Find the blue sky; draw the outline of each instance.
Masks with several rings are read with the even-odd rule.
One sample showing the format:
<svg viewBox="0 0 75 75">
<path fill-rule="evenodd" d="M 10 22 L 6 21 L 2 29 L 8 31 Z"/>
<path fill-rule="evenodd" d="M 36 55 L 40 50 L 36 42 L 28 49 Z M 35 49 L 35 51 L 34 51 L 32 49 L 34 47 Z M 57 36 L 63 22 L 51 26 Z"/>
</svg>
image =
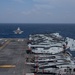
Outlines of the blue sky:
<svg viewBox="0 0 75 75">
<path fill-rule="evenodd" d="M 0 0 L 0 23 L 75 23 L 75 0 Z"/>
</svg>

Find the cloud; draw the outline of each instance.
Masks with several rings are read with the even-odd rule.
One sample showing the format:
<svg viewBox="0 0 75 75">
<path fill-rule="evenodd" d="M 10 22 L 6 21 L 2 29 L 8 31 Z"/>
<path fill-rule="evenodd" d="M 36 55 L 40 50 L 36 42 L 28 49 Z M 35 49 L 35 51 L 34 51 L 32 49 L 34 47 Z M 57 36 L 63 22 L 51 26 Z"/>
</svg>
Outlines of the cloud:
<svg viewBox="0 0 75 75">
<path fill-rule="evenodd" d="M 31 14 L 31 11 L 22 11 L 21 14 L 23 15 L 27 15 Z"/>
<path fill-rule="evenodd" d="M 35 9 L 31 9 L 33 10 L 26 11 L 22 11 L 21 14 L 27 16 L 34 15 L 32 16 L 36 15 L 34 16 L 40 15 L 40 16 L 44 15 L 42 16 L 47 15 L 52 15 L 52 13 L 48 11 Z"/>
<path fill-rule="evenodd" d="M 55 8 L 54 1 L 55 0 L 32 0 L 35 2 L 34 7 L 41 10 L 45 10 L 48 11 L 46 10 L 50 11 L 48 10 L 53 9 Z"/>
<path fill-rule="evenodd" d="M 52 0 L 33 0 L 34 2 L 41 3 L 48 3 Z"/>
<path fill-rule="evenodd" d="M 62 12 L 60 11 L 64 12 L 69 11 L 67 12 L 73 11 L 75 10 L 73 10 L 75 6 L 74 2 L 75 4 L 75 0 L 33 0 L 35 3 L 35 5 L 34 5 L 37 9 L 49 11 L 56 11 L 56 14 L 58 12 Z"/>
<path fill-rule="evenodd" d="M 32 8 L 29 10 L 25 11 L 21 11 L 21 14 L 26 16 L 29 15 L 52 15 L 52 12 L 49 10 L 55 8 L 53 6 L 49 4 L 50 0 L 33 0 L 34 3 Z M 47 3 L 48 3 L 48 4 L 47 5 Z"/>
<path fill-rule="evenodd" d="M 13 1 L 21 3 L 24 3 L 24 0 L 13 0 Z"/>
<path fill-rule="evenodd" d="M 54 8 L 53 6 L 45 4 L 35 4 L 35 7 L 38 9 L 49 9 L 47 10 Z"/>
<path fill-rule="evenodd" d="M 12 21 L 13 19 L 13 22 L 17 22 L 15 21 L 20 22 L 29 22 L 27 23 L 32 22 L 39 22 L 37 23 L 45 22 L 47 23 L 50 22 L 48 23 L 52 22 L 54 23 L 55 21 L 55 23 L 58 22 L 58 23 L 61 22 L 61 23 L 64 22 L 62 23 L 69 22 L 73 22 L 75 23 L 74 19 L 75 21 L 75 17 L 74 13 L 75 15 L 75 9 L 74 11 L 75 7 L 75 0 L 11 0 L 11 6 L 7 7 L 10 9 L 6 10 L 3 11 L 3 8 L 2 11 L 0 13 L 1 13 L 0 16 L 3 17 L 1 16 L 5 17 L 2 19 L 5 19 L 5 21 L 9 19 L 9 21 Z M 15 2 L 15 6 L 14 4 Z"/>
<path fill-rule="evenodd" d="M 51 5 L 62 1 L 58 0 L 60 1 L 56 0 L 34 0 L 32 1 L 38 4 L 45 4 L 50 5 L 51 3 Z"/>
</svg>

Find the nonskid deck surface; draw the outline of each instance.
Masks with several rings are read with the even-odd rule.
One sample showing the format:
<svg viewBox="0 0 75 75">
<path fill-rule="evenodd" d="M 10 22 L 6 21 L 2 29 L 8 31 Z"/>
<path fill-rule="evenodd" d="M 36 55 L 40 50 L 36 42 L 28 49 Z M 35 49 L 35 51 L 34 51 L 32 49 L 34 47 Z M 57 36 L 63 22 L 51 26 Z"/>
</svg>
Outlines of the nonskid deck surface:
<svg viewBox="0 0 75 75">
<path fill-rule="evenodd" d="M 26 39 L 7 39 L 8 41 L 1 47 L 0 48 L 0 75 L 25 75 L 27 70 L 29 72 L 31 71 L 29 70 L 31 68 L 29 65 L 29 67 L 26 65 L 25 64 L 26 59 L 25 61 L 26 55 L 26 50 L 27 48 Z M 30 68 L 28 69 L 25 68 Z"/>
</svg>

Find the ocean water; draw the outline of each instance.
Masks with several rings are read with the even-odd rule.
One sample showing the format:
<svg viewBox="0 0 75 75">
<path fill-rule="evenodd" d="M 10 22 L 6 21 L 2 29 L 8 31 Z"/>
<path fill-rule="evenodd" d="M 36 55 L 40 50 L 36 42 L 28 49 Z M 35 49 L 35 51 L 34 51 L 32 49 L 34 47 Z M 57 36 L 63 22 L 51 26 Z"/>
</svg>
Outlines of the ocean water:
<svg viewBox="0 0 75 75">
<path fill-rule="evenodd" d="M 50 33 L 57 32 L 61 34 L 62 36 L 67 37 L 74 38 L 75 40 L 75 24 L 0 24 L 0 38 L 29 38 L 27 37 L 31 34 L 42 33 Z M 18 28 L 19 26 L 23 32 L 24 31 L 22 34 L 14 34 L 14 32 L 12 32 Z"/>
</svg>

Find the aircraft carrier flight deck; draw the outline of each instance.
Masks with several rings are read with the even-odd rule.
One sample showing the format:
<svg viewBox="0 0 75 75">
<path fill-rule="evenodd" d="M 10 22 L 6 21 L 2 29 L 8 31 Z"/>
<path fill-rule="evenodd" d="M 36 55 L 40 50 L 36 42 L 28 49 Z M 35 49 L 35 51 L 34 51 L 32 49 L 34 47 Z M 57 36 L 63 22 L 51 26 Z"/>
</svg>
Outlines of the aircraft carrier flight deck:
<svg viewBox="0 0 75 75">
<path fill-rule="evenodd" d="M 30 69 L 31 68 L 29 65 L 29 67 L 26 65 L 25 64 L 26 59 L 25 59 L 27 55 L 26 53 L 27 45 L 26 41 L 28 40 L 24 39 L 20 39 L 16 38 L 17 39 L 13 39 L 9 38 L 11 39 L 4 39 L 6 38 L 2 39 L 4 38 L 0 39 L 0 75 L 26 75 L 27 72 L 30 72 L 29 68 Z"/>
</svg>

